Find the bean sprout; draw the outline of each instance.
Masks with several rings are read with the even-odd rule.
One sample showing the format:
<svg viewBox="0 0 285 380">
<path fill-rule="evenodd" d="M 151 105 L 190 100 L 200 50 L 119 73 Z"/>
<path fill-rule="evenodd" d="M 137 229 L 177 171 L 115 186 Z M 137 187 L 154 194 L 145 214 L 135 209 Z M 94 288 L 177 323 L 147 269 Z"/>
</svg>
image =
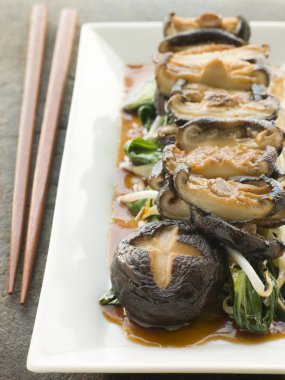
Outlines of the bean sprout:
<svg viewBox="0 0 285 380">
<path fill-rule="evenodd" d="M 264 297 L 269 297 L 273 290 L 273 283 L 267 270 L 264 274 L 268 287 L 265 286 L 251 265 L 245 258 L 241 253 L 229 247 L 226 247 L 226 249 L 229 255 L 230 255 L 246 274 L 253 287 L 259 296 Z"/>
<path fill-rule="evenodd" d="M 133 202 L 144 199 L 151 199 L 155 200 L 157 197 L 158 192 L 155 190 L 144 190 L 142 191 L 141 191 L 130 193 L 123 195 L 117 197 L 118 202 L 123 203 L 128 203 Z"/>
</svg>

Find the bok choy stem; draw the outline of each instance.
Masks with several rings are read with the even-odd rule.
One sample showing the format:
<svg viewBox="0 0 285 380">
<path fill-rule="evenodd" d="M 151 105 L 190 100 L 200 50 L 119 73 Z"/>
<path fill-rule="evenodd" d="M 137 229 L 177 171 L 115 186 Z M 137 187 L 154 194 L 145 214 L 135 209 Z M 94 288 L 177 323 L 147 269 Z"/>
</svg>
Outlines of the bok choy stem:
<svg viewBox="0 0 285 380">
<path fill-rule="evenodd" d="M 148 80 L 143 83 L 143 85 L 135 88 L 125 101 L 125 103 L 123 109 L 126 111 L 133 111 L 137 109 L 139 107 L 146 104 L 153 104 L 154 102 L 155 93 L 156 85 L 155 79 L 153 78 Z"/>
<path fill-rule="evenodd" d="M 118 202 L 123 203 L 128 203 L 137 201 L 143 199 L 151 199 L 155 200 L 157 197 L 158 192 L 155 190 L 145 190 L 141 191 L 130 193 L 117 197 Z"/>
</svg>

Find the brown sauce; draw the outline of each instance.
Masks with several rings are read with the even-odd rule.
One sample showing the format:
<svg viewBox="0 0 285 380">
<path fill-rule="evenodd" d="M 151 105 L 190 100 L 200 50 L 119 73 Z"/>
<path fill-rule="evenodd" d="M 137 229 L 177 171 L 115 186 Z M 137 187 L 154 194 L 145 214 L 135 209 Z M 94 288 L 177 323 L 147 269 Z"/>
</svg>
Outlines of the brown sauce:
<svg viewBox="0 0 285 380">
<path fill-rule="evenodd" d="M 168 331 L 164 329 L 154 328 L 144 328 L 129 320 L 123 308 L 119 306 L 106 306 L 102 307 L 103 313 L 107 320 L 120 326 L 124 331 L 127 338 L 133 341 L 144 345 L 166 347 L 186 347 L 201 344 L 213 340 L 225 340 L 233 343 L 246 344 L 252 344 L 263 343 L 272 340 L 284 338 L 285 334 L 285 323 L 281 322 L 275 323 L 270 334 L 258 335 L 239 331 L 235 326 L 234 321 L 222 310 L 222 300 L 217 305 L 213 305 L 205 309 L 201 315 L 189 325 L 173 331 Z M 120 240 L 128 236 L 130 232 L 136 228 L 137 224 L 133 217 L 124 206 L 120 205 L 116 200 L 117 196 L 131 191 L 134 183 L 140 181 L 140 177 L 136 176 L 118 168 L 117 173 L 113 203 L 113 207 L 112 220 L 110 232 L 110 261 Z M 118 165 L 124 158 L 124 143 L 129 139 L 136 137 L 142 136 L 142 127 L 140 121 L 136 116 L 122 111 L 122 118 L 121 133 L 118 157 Z M 150 65 L 146 66 L 127 66 L 125 79 L 126 93 L 140 82 L 151 76 L 153 72 L 153 67 Z M 280 79 L 275 88 L 271 84 L 271 92 L 280 94 Z"/>
<path fill-rule="evenodd" d="M 222 340 L 234 343 L 243 344 L 256 344 L 284 338 L 285 334 L 285 323 L 281 322 L 276 323 L 269 334 L 259 335 L 239 331 L 235 326 L 234 321 L 227 316 L 220 308 L 218 311 L 217 307 L 209 307 L 195 320 L 191 324 L 173 331 L 169 331 L 161 328 L 144 328 L 129 320 L 123 308 L 119 306 L 106 306 L 102 308 L 104 316 L 107 320 L 120 326 L 124 331 L 127 338 L 134 342 L 149 346 L 170 347 L 186 347 L 203 344 L 208 341 L 217 340 Z"/>
</svg>

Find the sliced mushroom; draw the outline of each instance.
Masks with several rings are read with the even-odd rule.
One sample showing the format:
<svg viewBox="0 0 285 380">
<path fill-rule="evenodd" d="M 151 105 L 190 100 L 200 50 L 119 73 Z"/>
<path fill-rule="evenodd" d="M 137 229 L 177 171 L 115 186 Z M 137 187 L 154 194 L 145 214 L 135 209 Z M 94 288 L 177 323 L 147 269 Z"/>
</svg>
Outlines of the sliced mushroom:
<svg viewBox="0 0 285 380">
<path fill-rule="evenodd" d="M 169 125 L 161 126 L 158 131 L 158 139 L 162 146 L 167 146 L 167 145 L 175 143 L 178 129 L 176 125 L 174 124 Z"/>
<path fill-rule="evenodd" d="M 280 210 L 284 197 L 283 189 L 278 182 L 266 176 L 257 177 L 243 177 L 226 180 L 221 178 L 209 179 L 189 174 L 189 169 L 184 163 L 177 166 L 174 175 L 174 182 L 177 192 L 182 200 L 187 203 L 226 220 L 237 221 L 248 221 L 260 219 L 276 214 Z"/>
<path fill-rule="evenodd" d="M 271 95 L 264 93 L 264 86 L 255 86 L 253 91 L 233 91 L 204 86 L 200 86 L 200 88 L 192 84 L 187 84 L 182 88 L 181 93 L 177 93 L 171 96 L 167 104 L 168 111 L 175 121 L 187 121 L 207 115 L 209 117 L 213 117 L 221 119 L 234 118 L 250 118 L 271 120 L 277 118 L 279 107 L 279 102 L 277 98 Z M 257 87 L 261 87 L 259 93 Z M 258 100 L 254 99 L 258 96 Z"/>
<path fill-rule="evenodd" d="M 202 29 L 190 31 L 182 32 L 178 34 L 172 35 L 167 36 L 160 44 L 158 49 L 160 53 L 170 52 L 175 52 L 187 49 L 192 45 L 199 44 L 215 43 L 218 44 L 226 44 L 235 46 L 239 47 L 245 44 L 245 41 L 237 37 L 232 34 L 222 30 L 211 28 L 206 29 Z"/>
<path fill-rule="evenodd" d="M 126 239 L 121 241 L 114 256 L 111 268 L 111 280 L 114 291 L 120 302 L 125 308 L 130 319 L 144 326 L 166 327 L 176 325 L 186 324 L 198 316 L 205 305 L 212 301 L 224 280 L 225 270 L 225 255 L 222 248 L 213 243 L 209 243 L 202 235 L 194 234 L 188 224 L 181 221 L 166 220 L 158 223 L 150 223 L 138 229 Z"/>
<path fill-rule="evenodd" d="M 159 190 L 157 201 L 157 205 L 159 213 L 163 218 L 176 219 L 184 219 L 188 220 L 190 213 L 190 206 L 180 199 L 174 187 L 173 180 L 171 176 L 167 176 Z"/>
<path fill-rule="evenodd" d="M 166 53 L 172 52 L 173 53 L 177 53 L 181 52 L 181 54 L 189 55 L 193 56 L 193 60 L 194 59 L 202 55 L 209 54 L 213 53 L 215 57 L 218 53 L 219 53 L 227 51 L 232 51 L 234 47 L 233 45 L 222 43 L 202 43 L 197 45 L 195 44 L 191 46 L 182 46 L 172 47 L 169 51 L 163 46 L 167 43 L 164 40 L 160 45 L 159 49 L 159 53 L 163 54 Z M 165 49 L 167 51 L 162 51 Z M 208 57 L 207 55 L 204 57 Z M 156 57 L 155 60 L 157 59 Z"/>
<path fill-rule="evenodd" d="M 264 150 L 267 146 L 271 146 L 277 149 L 278 153 L 282 151 L 284 137 L 283 132 L 270 121 L 250 119 L 220 119 L 203 117 L 189 122 L 178 128 L 176 142 L 179 149 L 188 152 L 198 147 L 207 146 L 215 146 L 219 147 L 230 146 L 234 146 L 241 144 L 250 149 L 259 149 Z"/>
<path fill-rule="evenodd" d="M 196 225 L 199 230 L 207 236 L 211 236 L 217 238 L 225 244 L 241 252 L 250 260 L 257 260 L 274 259 L 283 255 L 285 251 L 285 244 L 277 239 L 267 239 L 260 235 L 259 234 L 251 233 L 246 229 L 236 225 L 234 225 L 211 214 L 203 212 L 195 207 L 191 207 L 191 222 Z"/>
<path fill-rule="evenodd" d="M 257 225 L 266 228 L 276 228 L 285 225 L 285 205 L 283 205 L 280 211 L 274 215 L 270 217 L 263 219 L 258 220 L 256 221 Z"/>
<path fill-rule="evenodd" d="M 198 174 L 208 178 L 213 178 L 220 177 L 226 179 L 235 176 L 259 176 L 263 174 L 268 175 L 272 174 L 277 157 L 277 152 L 274 147 L 268 146 L 263 149 L 252 149 L 240 144 L 233 146 L 226 146 L 222 147 L 212 146 L 199 146 L 191 151 L 186 153 L 174 145 L 169 145 L 164 149 L 163 154 L 164 164 L 169 173 L 173 173 L 176 167 L 181 163 L 186 163 L 191 169 L 191 174 Z"/>
<path fill-rule="evenodd" d="M 162 160 L 160 160 L 154 165 L 151 173 L 148 179 L 149 186 L 153 189 L 158 191 L 162 185 L 164 181 L 165 177 L 164 169 Z"/>
<path fill-rule="evenodd" d="M 156 88 L 154 102 L 156 111 L 158 115 L 163 116 L 166 114 L 165 109 L 166 99 L 163 95 L 162 96 Z"/>
<path fill-rule="evenodd" d="M 173 54 L 173 53 L 163 54 L 155 58 L 156 66 L 156 80 L 159 92 L 165 96 L 169 96 L 173 87 L 177 80 L 182 78 L 189 82 L 205 84 L 213 87 L 236 90 L 250 90 L 253 84 L 260 84 L 268 86 L 270 78 L 268 67 L 264 64 L 263 60 L 259 60 L 259 63 L 251 63 L 252 59 L 254 61 L 263 54 L 259 52 L 254 51 L 250 53 L 243 47 L 224 51 L 201 54 L 190 54 L 185 51 Z"/>
<path fill-rule="evenodd" d="M 169 14 L 169 15 L 164 24 L 164 35 L 167 36 L 177 34 L 183 32 L 199 29 L 211 28 L 215 28 L 223 30 L 233 34 L 236 36 L 248 41 L 250 37 L 250 28 L 248 22 L 244 18 L 240 16 L 234 17 L 229 17 L 223 18 L 219 15 L 215 13 L 209 12 L 202 14 L 198 18 L 184 17 L 179 17 L 173 12 Z"/>
<path fill-rule="evenodd" d="M 260 46 L 251 44 L 239 47 L 231 47 L 230 49 L 228 45 L 205 44 L 207 45 L 202 45 L 194 46 L 180 52 L 174 53 L 163 54 L 154 59 L 160 59 L 164 60 L 164 56 L 171 56 L 171 64 L 174 66 L 178 66 L 180 65 L 189 68 L 195 68 L 204 63 L 209 62 L 216 58 L 218 58 L 226 62 L 235 60 L 240 61 L 244 61 L 252 63 L 256 63 L 263 59 L 267 58 L 269 54 L 269 46 L 265 44 Z"/>
</svg>

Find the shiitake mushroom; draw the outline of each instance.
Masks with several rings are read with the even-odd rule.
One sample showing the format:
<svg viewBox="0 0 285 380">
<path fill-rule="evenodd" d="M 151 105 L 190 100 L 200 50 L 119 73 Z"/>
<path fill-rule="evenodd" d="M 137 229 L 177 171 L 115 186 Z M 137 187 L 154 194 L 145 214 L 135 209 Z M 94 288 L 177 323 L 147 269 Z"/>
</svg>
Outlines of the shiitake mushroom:
<svg viewBox="0 0 285 380">
<path fill-rule="evenodd" d="M 156 202 L 160 216 L 164 218 L 175 219 L 185 219 L 185 220 L 189 219 L 190 211 L 190 206 L 181 199 L 177 193 L 174 186 L 172 176 L 168 175 L 165 175 L 165 178 L 159 190 Z"/>
<path fill-rule="evenodd" d="M 283 147 L 284 134 L 282 130 L 275 125 L 272 121 L 252 119 L 224 119 L 205 117 L 201 117 L 188 122 L 179 127 L 176 139 L 176 143 L 179 149 L 189 152 L 198 147 L 207 146 L 215 146 L 219 147 L 230 146 L 241 144 L 246 147 L 256 149 L 265 149 L 268 145 L 276 148 L 277 152 L 280 153 Z"/>
<path fill-rule="evenodd" d="M 218 14 L 213 12 L 208 12 L 201 14 L 198 18 L 190 17 L 185 17 L 177 16 L 175 12 L 171 12 L 168 16 L 164 23 L 164 36 L 176 35 L 176 34 L 188 31 L 191 31 L 199 29 L 204 29 L 208 28 L 225 31 L 244 40 L 244 41 L 248 41 L 250 37 L 250 28 L 249 24 L 245 18 L 241 16 L 233 17 L 222 17 Z"/>
<path fill-rule="evenodd" d="M 246 225 L 233 224 L 214 215 L 192 206 L 190 218 L 191 222 L 204 234 L 215 238 L 227 245 L 237 250 L 250 260 L 265 260 L 278 258 L 284 254 L 285 250 L 285 244 L 277 239 L 268 239 L 257 233 L 257 231 L 249 231 Z"/>
<path fill-rule="evenodd" d="M 153 167 L 150 175 L 148 179 L 148 183 L 151 188 L 158 191 L 162 185 L 165 178 L 165 172 L 163 162 L 162 160 L 159 160 Z"/>
<path fill-rule="evenodd" d="M 264 120 L 272 120 L 277 118 L 279 110 L 279 103 L 278 99 L 267 92 L 265 87 L 260 85 L 253 85 L 251 91 L 240 91 L 220 89 L 198 84 L 189 83 L 179 84 L 184 81 L 179 81 L 175 85 L 170 98 L 167 104 L 167 109 L 170 116 L 180 124 L 205 115 L 209 117 L 214 117 L 220 119 L 241 119 L 252 118 Z"/>
<path fill-rule="evenodd" d="M 235 176 L 259 176 L 263 174 L 270 175 L 274 169 L 277 156 L 277 150 L 271 146 L 267 146 L 263 149 L 255 149 L 245 146 L 242 143 L 237 145 L 220 147 L 208 145 L 199 146 L 189 152 L 182 151 L 175 145 L 169 145 L 164 148 L 163 153 L 163 161 L 165 169 L 172 175 L 179 163 L 186 163 L 191 169 L 191 173 L 201 175 L 207 178 L 215 178 L 220 177 L 226 179 Z"/>
<path fill-rule="evenodd" d="M 186 80 L 187 82 L 198 83 L 219 88 L 221 87 L 228 90 L 234 90 L 249 91 L 254 83 L 269 86 L 270 76 L 270 72 L 265 60 L 266 50 L 262 50 L 262 48 L 249 50 L 243 47 L 232 49 L 225 49 L 222 51 L 205 52 L 201 54 L 194 53 L 194 47 L 190 50 L 174 53 L 166 53 L 158 55 L 154 60 L 156 64 L 156 80 L 159 93 L 164 96 L 169 97 L 172 91 L 174 84 L 180 79 Z M 210 44 L 204 48 L 209 49 Z"/>
<path fill-rule="evenodd" d="M 168 36 L 160 43 L 159 48 L 159 52 L 163 53 L 171 51 L 178 51 L 182 49 L 188 48 L 192 45 L 205 44 L 212 43 L 236 46 L 238 47 L 243 45 L 246 43 L 241 38 L 237 37 L 226 31 L 210 28 L 206 29 L 200 29 L 191 31 L 187 31 L 177 34 Z"/>
<path fill-rule="evenodd" d="M 244 222 L 252 220 L 263 219 L 279 212 L 284 202 L 285 195 L 282 186 L 275 180 L 266 176 L 254 177 L 243 177 L 231 178 L 227 180 L 220 178 L 209 179 L 196 175 L 192 175 L 187 165 L 183 164 L 179 164 L 176 168 L 173 177 L 176 190 L 182 200 L 187 203 L 219 217 L 225 220 Z"/>
<path fill-rule="evenodd" d="M 200 314 L 202 310 L 213 298 L 223 283 L 226 269 L 225 259 L 226 255 L 222 247 L 211 241 L 200 234 L 194 233 L 191 227 L 186 222 L 171 220 L 165 220 L 161 222 L 149 223 L 135 231 L 127 238 L 121 241 L 114 256 L 111 268 L 111 276 L 112 286 L 118 299 L 125 309 L 130 319 L 145 327 L 163 327 L 181 325 L 189 323 Z"/>
</svg>

